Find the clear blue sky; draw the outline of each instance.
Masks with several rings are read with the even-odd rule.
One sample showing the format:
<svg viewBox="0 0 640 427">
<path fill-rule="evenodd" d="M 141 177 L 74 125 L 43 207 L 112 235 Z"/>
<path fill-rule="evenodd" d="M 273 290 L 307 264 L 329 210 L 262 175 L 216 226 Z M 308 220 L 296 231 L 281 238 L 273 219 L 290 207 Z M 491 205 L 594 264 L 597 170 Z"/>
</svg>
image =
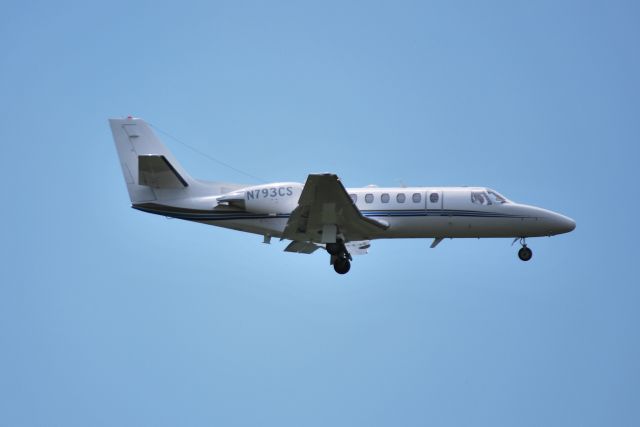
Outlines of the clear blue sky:
<svg viewBox="0 0 640 427">
<path fill-rule="evenodd" d="M 636 1 L 360 2 L 3 2 L 0 17 L 0 126 L 2 194 L 0 262 L 0 426 L 420 426 L 640 426 L 640 283 L 638 279 L 638 164 L 640 136 L 640 9 Z M 447 240 L 433 251 L 426 240 L 375 241 L 368 256 L 357 258 L 347 277 L 334 274 L 324 253 L 310 256 L 282 253 L 285 242 L 263 245 L 260 237 L 146 214 L 131 210 L 106 118 L 130 115 L 142 117 L 199 149 L 265 180 L 304 180 L 308 172 L 337 172 L 347 185 L 487 185 L 513 199 L 562 212 L 578 221 L 572 234 L 530 241 L 535 259 L 523 264 L 508 240 Z M 197 178 L 241 182 L 251 181 L 166 139 L 181 163 Z"/>
</svg>

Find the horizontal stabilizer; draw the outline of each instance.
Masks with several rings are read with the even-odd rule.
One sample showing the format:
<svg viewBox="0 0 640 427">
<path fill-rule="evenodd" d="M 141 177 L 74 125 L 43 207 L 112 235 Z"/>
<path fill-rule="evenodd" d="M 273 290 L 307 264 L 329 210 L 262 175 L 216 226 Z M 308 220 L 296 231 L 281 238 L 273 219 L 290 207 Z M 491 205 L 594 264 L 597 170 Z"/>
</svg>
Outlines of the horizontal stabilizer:
<svg viewBox="0 0 640 427">
<path fill-rule="evenodd" d="M 187 182 L 176 170 L 169 162 L 164 155 L 140 155 L 138 158 L 138 168 L 139 176 L 138 181 L 139 185 L 148 186 L 154 188 L 181 188 L 189 186 Z"/>
</svg>

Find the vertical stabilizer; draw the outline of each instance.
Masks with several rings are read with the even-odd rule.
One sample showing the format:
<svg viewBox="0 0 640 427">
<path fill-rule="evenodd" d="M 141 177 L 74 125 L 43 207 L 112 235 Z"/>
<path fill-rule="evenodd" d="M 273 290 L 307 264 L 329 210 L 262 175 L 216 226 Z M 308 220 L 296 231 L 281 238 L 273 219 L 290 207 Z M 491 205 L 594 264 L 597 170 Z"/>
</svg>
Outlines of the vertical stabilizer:
<svg viewBox="0 0 640 427">
<path fill-rule="evenodd" d="M 110 126 L 113 134 L 120 163 L 132 204 L 154 201 L 158 199 L 159 194 L 165 195 L 169 192 L 176 194 L 185 189 L 194 182 L 165 146 L 161 143 L 147 123 L 143 119 L 129 117 L 125 119 L 109 119 Z"/>
</svg>

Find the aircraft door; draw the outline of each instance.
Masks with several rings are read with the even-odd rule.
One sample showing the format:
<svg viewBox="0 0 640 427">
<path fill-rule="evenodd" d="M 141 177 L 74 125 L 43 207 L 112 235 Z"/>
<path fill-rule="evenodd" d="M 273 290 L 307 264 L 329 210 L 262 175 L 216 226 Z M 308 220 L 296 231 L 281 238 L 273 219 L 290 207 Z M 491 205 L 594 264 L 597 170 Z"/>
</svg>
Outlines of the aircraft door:
<svg viewBox="0 0 640 427">
<path fill-rule="evenodd" d="M 427 190 L 427 196 L 426 205 L 428 210 L 442 209 L 443 203 L 443 196 L 442 191 L 438 190 Z"/>
</svg>

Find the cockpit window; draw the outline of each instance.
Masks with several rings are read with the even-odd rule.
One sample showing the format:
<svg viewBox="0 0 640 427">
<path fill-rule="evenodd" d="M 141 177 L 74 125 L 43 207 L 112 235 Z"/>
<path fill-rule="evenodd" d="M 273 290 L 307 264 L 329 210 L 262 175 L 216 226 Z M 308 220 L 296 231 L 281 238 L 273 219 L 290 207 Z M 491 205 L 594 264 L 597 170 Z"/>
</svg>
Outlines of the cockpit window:
<svg viewBox="0 0 640 427">
<path fill-rule="evenodd" d="M 508 203 L 507 202 L 507 200 L 502 196 L 496 192 L 492 190 L 487 190 L 487 194 L 488 194 L 493 203 L 500 204 Z"/>
<path fill-rule="evenodd" d="M 507 203 L 507 200 L 502 196 L 496 192 L 492 190 L 488 190 L 484 191 L 471 191 L 471 199 L 472 203 L 481 205 L 485 205 L 502 204 Z"/>
</svg>

